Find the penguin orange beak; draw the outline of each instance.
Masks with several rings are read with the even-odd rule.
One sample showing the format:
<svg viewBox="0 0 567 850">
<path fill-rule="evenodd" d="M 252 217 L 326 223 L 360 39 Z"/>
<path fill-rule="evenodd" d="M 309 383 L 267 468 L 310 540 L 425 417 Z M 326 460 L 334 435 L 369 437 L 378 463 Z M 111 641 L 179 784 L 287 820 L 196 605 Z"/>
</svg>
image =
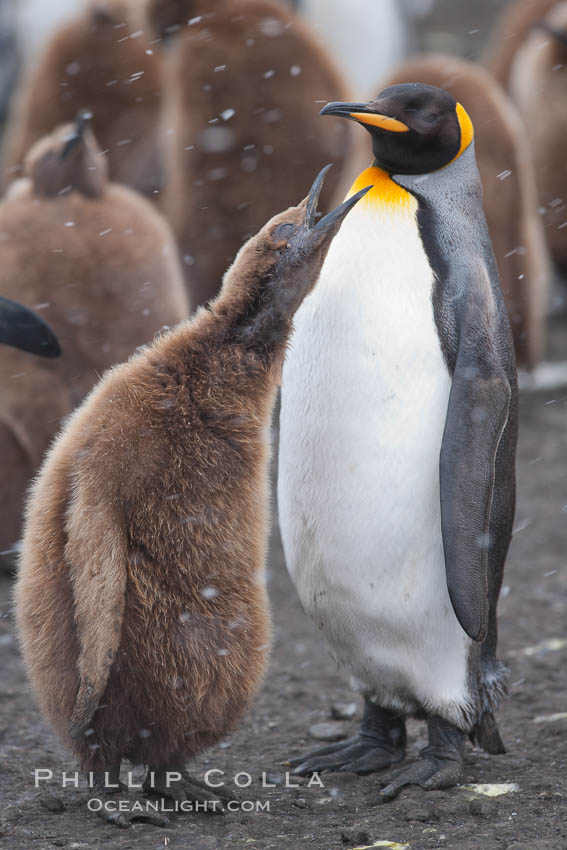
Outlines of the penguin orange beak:
<svg viewBox="0 0 567 850">
<path fill-rule="evenodd" d="M 377 112 L 371 109 L 367 104 L 356 103 L 333 102 L 326 105 L 320 112 L 321 115 L 334 115 L 356 121 L 361 124 L 367 127 L 375 127 L 392 132 L 408 132 L 410 129 L 405 123 L 397 119 Z"/>
</svg>

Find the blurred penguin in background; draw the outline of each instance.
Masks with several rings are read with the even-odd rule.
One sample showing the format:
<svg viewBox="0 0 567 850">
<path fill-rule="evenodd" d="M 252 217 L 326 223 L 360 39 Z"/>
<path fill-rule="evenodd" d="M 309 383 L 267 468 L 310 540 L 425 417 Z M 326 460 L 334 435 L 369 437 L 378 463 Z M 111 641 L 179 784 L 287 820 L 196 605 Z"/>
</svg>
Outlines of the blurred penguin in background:
<svg viewBox="0 0 567 850">
<path fill-rule="evenodd" d="M 566 149 L 567 127 L 567 2 L 557 4 L 533 26 L 527 38 L 518 49 L 510 70 L 510 91 L 522 114 L 532 151 L 545 236 L 552 256 L 561 275 L 567 274 L 567 166 Z"/>
<path fill-rule="evenodd" d="M 13 0 L 0 0 L 0 125 L 5 122 L 8 107 L 19 68 L 19 60 L 16 27 L 16 10 Z"/>
<path fill-rule="evenodd" d="M 14 0 L 6 0 L 14 9 L 15 24 L 17 31 L 19 50 L 25 63 L 29 62 L 62 23 L 76 12 L 78 7 L 83 0 L 52 0 L 48 3 L 44 0 L 19 0 L 15 4 Z"/>
<path fill-rule="evenodd" d="M 548 301 L 549 267 L 542 225 L 537 206 L 537 195 L 530 151 L 521 120 L 514 105 L 487 71 L 479 65 L 453 57 L 441 55 L 416 56 L 399 67 L 387 78 L 381 81 L 379 89 L 395 84 L 419 81 L 446 90 L 459 102 L 465 104 L 476 130 L 476 159 L 483 186 L 483 204 L 499 272 L 501 284 L 512 328 L 517 358 L 520 364 L 531 370 L 541 361 L 545 352 L 545 319 Z"/>
<path fill-rule="evenodd" d="M 132 15 L 129 0 L 90 0 L 77 16 L 58 27 L 37 59 L 29 67 L 15 95 L 3 151 L 3 184 L 21 174 L 24 156 L 32 144 L 59 124 L 72 120 L 80 109 L 85 108 L 93 112 L 93 126 L 103 150 L 107 153 L 111 180 L 129 185 L 156 200 L 162 185 L 162 171 L 159 158 L 158 117 L 161 102 L 159 62 L 141 29 L 135 14 L 137 3 L 132 4 Z"/>
<path fill-rule="evenodd" d="M 216 295 L 223 273 L 245 240 L 276 212 L 294 202 L 314 172 L 330 160 L 337 164 L 323 191 L 322 205 L 327 205 L 338 183 L 351 136 L 350 127 L 322 127 L 317 114 L 322 105 L 344 91 L 344 85 L 332 61 L 288 5 L 270 0 L 220 0 L 214 3 L 198 0 L 149 0 L 147 7 L 148 20 L 164 54 L 164 95 L 167 105 L 163 128 L 166 141 L 164 208 L 180 244 L 182 262 L 191 279 L 192 292 L 199 303 Z"/>
<path fill-rule="evenodd" d="M 84 398 L 104 369 L 127 358 L 138 346 L 151 342 L 155 332 L 185 318 L 190 313 L 173 238 L 168 225 L 147 200 L 131 190 L 108 182 L 106 164 L 85 115 L 81 115 L 75 124 L 64 125 L 32 147 L 25 161 L 25 177 L 13 183 L 0 207 L 1 256 L 0 293 L 41 311 L 59 338 L 64 354 L 58 361 L 33 360 L 18 350 L 4 349 L 0 361 L 0 454 L 4 479 L 0 491 L 0 546 L 3 567 L 10 565 L 19 532 L 22 506 L 26 486 L 40 463 L 41 457 L 65 416 Z"/>
<path fill-rule="evenodd" d="M 310 22 L 315 32 L 336 58 L 354 91 L 363 91 L 369 88 L 369 82 L 384 76 L 415 48 L 415 33 L 412 26 L 411 18 L 418 4 L 412 0 L 350 0 L 298 0 L 297 6 Z"/>
<path fill-rule="evenodd" d="M 556 4 L 558 0 L 511 0 L 505 6 L 493 29 L 485 55 L 485 63 L 491 72 L 505 89 L 509 87 L 511 69 L 518 49 L 530 34 L 533 27 Z"/>
</svg>

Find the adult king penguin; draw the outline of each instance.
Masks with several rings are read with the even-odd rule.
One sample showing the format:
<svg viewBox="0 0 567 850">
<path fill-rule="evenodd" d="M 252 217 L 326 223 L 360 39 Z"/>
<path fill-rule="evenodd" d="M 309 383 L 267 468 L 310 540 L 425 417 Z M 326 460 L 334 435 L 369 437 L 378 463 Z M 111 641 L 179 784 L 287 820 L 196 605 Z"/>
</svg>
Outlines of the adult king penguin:
<svg viewBox="0 0 567 850">
<path fill-rule="evenodd" d="M 505 667 L 496 660 L 496 609 L 515 506 L 515 451 L 517 436 L 517 384 L 512 338 L 482 207 L 481 186 L 475 162 L 472 122 L 462 105 L 440 88 L 414 83 L 388 87 L 372 103 L 329 103 L 321 112 L 358 121 L 371 133 L 374 163 L 356 179 L 349 194 L 372 183 L 374 187 L 349 214 L 327 255 L 318 285 L 296 313 L 295 330 L 283 370 L 278 494 L 281 530 L 288 567 L 304 607 L 325 636 L 335 659 L 355 676 L 366 702 L 359 735 L 292 761 L 299 775 L 327 769 L 368 773 L 389 767 L 405 757 L 405 717 L 427 718 L 429 743 L 416 762 L 383 778 L 381 799 L 391 799 L 408 783 L 431 788 L 449 787 L 461 779 L 466 734 L 492 754 L 505 751 L 492 713 L 505 688 Z"/>
</svg>

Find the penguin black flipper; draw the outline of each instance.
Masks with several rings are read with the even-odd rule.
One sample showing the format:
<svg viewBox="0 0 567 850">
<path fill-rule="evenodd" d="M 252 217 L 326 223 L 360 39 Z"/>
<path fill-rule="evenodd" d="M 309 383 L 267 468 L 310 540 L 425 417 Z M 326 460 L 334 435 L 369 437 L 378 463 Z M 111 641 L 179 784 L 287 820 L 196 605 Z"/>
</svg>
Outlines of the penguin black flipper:
<svg viewBox="0 0 567 850">
<path fill-rule="evenodd" d="M 512 527 L 515 505 L 515 450 L 517 438 L 517 379 L 512 336 L 482 204 L 482 190 L 472 143 L 448 165 L 428 175 L 394 174 L 393 179 L 418 199 L 418 225 L 423 243 L 436 279 L 433 294 L 434 315 L 443 356 L 452 379 L 452 383 L 440 455 L 441 521 L 448 589 L 455 614 L 466 634 L 481 644 L 480 652 L 483 671 L 483 702 L 493 704 L 503 676 L 495 657 L 497 638 L 496 609 Z"/>
<path fill-rule="evenodd" d="M 50 358 L 58 357 L 61 352 L 60 346 L 54 333 L 44 320 L 27 307 L 4 297 L 0 297 L 0 343 L 37 355 Z"/>
<path fill-rule="evenodd" d="M 497 458 L 503 435 L 508 425 L 513 391 L 498 343 L 500 319 L 498 307 L 487 269 L 480 259 L 468 269 L 469 280 L 460 280 L 460 297 L 454 306 L 454 325 L 458 339 L 455 364 L 440 457 L 440 481 L 441 519 L 448 590 L 455 613 L 463 629 L 473 640 L 481 642 L 487 637 L 491 610 L 491 551 L 495 545 L 493 513 L 498 474 Z"/>
</svg>

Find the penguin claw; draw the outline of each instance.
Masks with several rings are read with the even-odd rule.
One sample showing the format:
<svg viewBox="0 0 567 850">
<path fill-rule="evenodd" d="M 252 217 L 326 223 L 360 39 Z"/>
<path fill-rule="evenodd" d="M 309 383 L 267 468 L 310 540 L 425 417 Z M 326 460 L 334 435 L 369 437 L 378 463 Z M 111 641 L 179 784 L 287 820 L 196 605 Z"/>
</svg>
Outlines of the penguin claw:
<svg viewBox="0 0 567 850">
<path fill-rule="evenodd" d="M 463 765 L 461 761 L 450 759 L 441 759 L 437 757 L 421 757 L 409 766 L 385 775 L 382 779 L 382 786 L 379 796 L 380 802 L 387 802 L 393 800 L 403 788 L 409 785 L 418 785 L 427 790 L 443 789 L 452 787 L 461 781 L 463 774 Z"/>
<path fill-rule="evenodd" d="M 149 796 L 159 796 L 170 799 L 179 804 L 186 802 L 191 802 L 199 804 L 199 810 L 214 814 L 224 814 L 224 804 L 237 799 L 233 794 L 224 788 L 217 788 L 214 793 L 210 786 L 193 777 L 185 770 L 181 771 L 182 776 L 181 780 L 169 783 L 167 776 L 167 771 L 157 771 L 149 770 L 143 785 L 144 793 Z"/>
<path fill-rule="evenodd" d="M 358 736 L 354 736 L 349 739 L 322 747 L 310 752 L 308 754 L 288 760 L 291 767 L 299 767 L 316 757 L 326 756 L 343 750 L 354 743 L 358 738 Z"/>
<path fill-rule="evenodd" d="M 366 774 L 383 770 L 402 760 L 404 756 L 404 748 L 394 749 L 378 744 L 359 734 L 347 740 L 312 752 L 305 756 L 290 761 L 296 775 L 306 775 L 328 771 L 352 772 L 362 774 Z"/>
</svg>

